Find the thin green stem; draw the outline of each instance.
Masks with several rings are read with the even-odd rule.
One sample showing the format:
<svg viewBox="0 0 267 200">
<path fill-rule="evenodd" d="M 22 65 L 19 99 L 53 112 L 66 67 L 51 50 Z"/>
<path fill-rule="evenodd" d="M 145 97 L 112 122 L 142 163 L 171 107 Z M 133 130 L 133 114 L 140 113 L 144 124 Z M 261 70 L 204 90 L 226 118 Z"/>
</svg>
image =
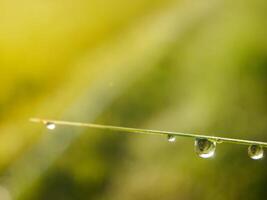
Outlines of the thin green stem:
<svg viewBox="0 0 267 200">
<path fill-rule="evenodd" d="M 221 137 L 205 135 L 186 133 L 168 131 L 152 130 L 146 129 L 142 129 L 123 127 L 107 125 L 104 125 L 88 123 L 75 122 L 65 121 L 47 119 L 35 118 L 31 118 L 30 120 L 31 122 L 47 124 L 45 123 L 53 123 L 57 125 L 62 125 L 73 126 L 84 127 L 95 128 L 100 129 L 117 131 L 131 133 L 149 134 L 156 135 L 169 135 L 185 137 L 198 138 L 203 138 L 211 140 L 218 143 L 229 143 L 245 145 L 259 145 L 263 147 L 267 148 L 267 144 L 266 142 L 238 139 Z"/>
</svg>

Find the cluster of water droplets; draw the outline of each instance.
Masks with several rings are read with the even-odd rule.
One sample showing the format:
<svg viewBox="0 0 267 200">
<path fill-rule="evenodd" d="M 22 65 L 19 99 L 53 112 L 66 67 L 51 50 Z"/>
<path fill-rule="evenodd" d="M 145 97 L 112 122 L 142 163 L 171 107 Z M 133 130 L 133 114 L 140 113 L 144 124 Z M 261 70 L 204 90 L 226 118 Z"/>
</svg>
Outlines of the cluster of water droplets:
<svg viewBox="0 0 267 200">
<path fill-rule="evenodd" d="M 196 138 L 195 141 L 194 145 L 195 147 L 195 151 L 198 156 L 202 158 L 210 158 L 214 156 L 215 155 L 216 147 L 217 142 L 209 139 L 203 138 Z M 264 156 L 264 150 L 262 146 L 256 144 L 254 145 L 250 145 L 248 148 L 248 155 L 251 159 L 256 160 L 262 159 Z M 167 138 L 168 142 L 175 142 L 176 138 L 174 135 L 167 135 Z M 220 143 L 219 141 L 218 143 Z"/>
<path fill-rule="evenodd" d="M 195 143 L 195 150 L 198 156 L 202 158 L 209 158 L 214 156 L 216 148 L 216 142 L 203 138 L 196 138 Z M 172 143 L 176 141 L 176 137 L 173 135 L 169 135 L 171 134 L 167 135 L 167 140 Z"/>
<path fill-rule="evenodd" d="M 216 141 L 205 138 L 196 138 L 195 141 L 194 145 L 195 147 L 195 151 L 198 156 L 202 158 L 210 158 L 214 156 L 215 154 L 216 149 L 216 145 L 217 143 L 221 143 L 220 141 Z M 263 147 L 257 144 L 253 144 L 248 147 L 248 155 L 251 159 L 256 160 L 262 159 L 264 156 L 264 151 Z M 53 130 L 56 128 L 56 124 L 52 122 L 46 121 L 44 123 L 47 129 L 52 130 Z M 168 134 L 167 137 L 168 142 L 170 142 L 172 143 L 176 141 L 176 136 L 174 135 Z"/>
</svg>

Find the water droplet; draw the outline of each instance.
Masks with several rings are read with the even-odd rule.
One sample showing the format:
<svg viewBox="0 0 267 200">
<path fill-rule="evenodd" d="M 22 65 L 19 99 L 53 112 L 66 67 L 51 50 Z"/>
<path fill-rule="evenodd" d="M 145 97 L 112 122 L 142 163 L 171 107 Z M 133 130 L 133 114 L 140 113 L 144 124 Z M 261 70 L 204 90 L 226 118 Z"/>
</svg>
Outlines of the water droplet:
<svg viewBox="0 0 267 200">
<path fill-rule="evenodd" d="M 50 122 L 46 122 L 45 124 L 47 129 L 52 130 L 53 130 L 57 127 L 56 126 L 54 123 Z"/>
<path fill-rule="evenodd" d="M 255 160 L 262 159 L 264 155 L 264 151 L 262 147 L 259 145 L 250 145 L 248 149 L 248 154 L 250 158 Z"/>
<path fill-rule="evenodd" d="M 196 138 L 195 143 L 195 150 L 199 157 L 204 158 L 210 158 L 210 157 L 214 156 L 216 148 L 216 142 L 214 142 L 204 138 Z"/>
<path fill-rule="evenodd" d="M 176 141 L 176 137 L 172 135 L 169 135 L 167 136 L 168 142 L 175 142 Z"/>
</svg>

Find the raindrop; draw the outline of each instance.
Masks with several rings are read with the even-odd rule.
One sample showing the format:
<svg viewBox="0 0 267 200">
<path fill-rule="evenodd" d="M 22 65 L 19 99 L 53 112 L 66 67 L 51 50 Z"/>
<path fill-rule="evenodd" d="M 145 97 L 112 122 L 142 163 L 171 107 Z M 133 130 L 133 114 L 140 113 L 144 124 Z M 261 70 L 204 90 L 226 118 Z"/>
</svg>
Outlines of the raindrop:
<svg viewBox="0 0 267 200">
<path fill-rule="evenodd" d="M 264 151 L 262 147 L 259 145 L 250 145 L 248 149 L 248 154 L 250 158 L 255 160 L 262 159 L 264 155 Z"/>
<path fill-rule="evenodd" d="M 46 122 L 45 124 L 47 129 L 52 130 L 53 130 L 57 127 L 56 126 L 54 123 L 50 122 Z"/>
<path fill-rule="evenodd" d="M 209 139 L 201 138 L 196 138 L 195 143 L 195 150 L 198 156 L 202 158 L 209 158 L 213 156 L 214 156 L 216 148 L 216 142 L 208 140 Z"/>
<path fill-rule="evenodd" d="M 176 137 L 173 135 L 169 135 L 167 136 L 168 142 L 175 142 L 176 141 Z"/>
</svg>

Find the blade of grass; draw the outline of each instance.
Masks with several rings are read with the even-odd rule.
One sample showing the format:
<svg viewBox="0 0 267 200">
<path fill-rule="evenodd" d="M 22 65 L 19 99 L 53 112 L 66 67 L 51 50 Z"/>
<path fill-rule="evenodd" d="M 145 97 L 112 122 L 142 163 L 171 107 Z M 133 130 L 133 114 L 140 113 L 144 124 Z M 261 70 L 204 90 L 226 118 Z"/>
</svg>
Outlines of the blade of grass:
<svg viewBox="0 0 267 200">
<path fill-rule="evenodd" d="M 116 126 L 87 123 L 77 122 L 67 121 L 55 120 L 47 119 L 35 118 L 31 118 L 30 121 L 32 122 L 39 123 L 43 123 L 45 124 L 49 122 L 49 123 L 53 123 L 57 125 L 75 126 L 80 127 L 86 127 L 99 129 L 115 131 L 144 134 L 159 135 L 170 135 L 184 137 L 199 138 L 203 138 L 208 139 L 214 141 L 218 143 L 228 143 L 244 145 L 255 145 L 255 144 L 259 145 L 263 147 L 267 147 L 267 143 L 265 142 L 249 140 L 238 139 L 221 137 L 197 134 L 185 133 L 169 131 L 153 130 L 145 129 L 133 128 Z"/>
</svg>

